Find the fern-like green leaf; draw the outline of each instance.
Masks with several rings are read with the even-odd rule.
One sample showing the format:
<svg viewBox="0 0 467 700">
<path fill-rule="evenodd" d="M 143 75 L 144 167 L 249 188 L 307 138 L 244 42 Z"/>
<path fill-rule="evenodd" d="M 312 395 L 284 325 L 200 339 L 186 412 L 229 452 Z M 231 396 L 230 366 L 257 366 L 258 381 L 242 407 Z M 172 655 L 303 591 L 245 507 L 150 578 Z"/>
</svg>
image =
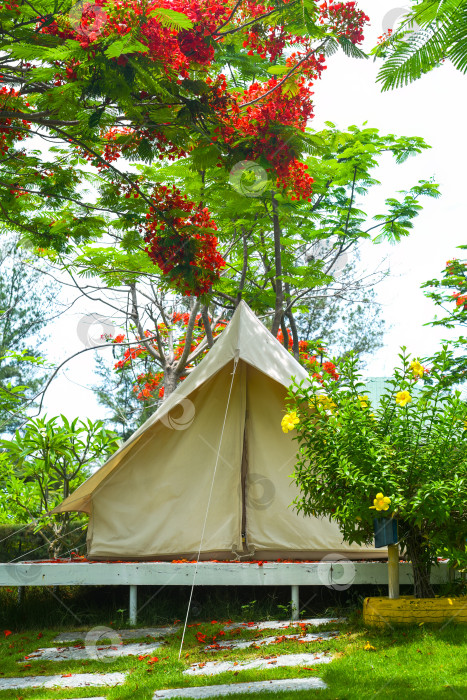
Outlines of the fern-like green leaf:
<svg viewBox="0 0 467 700">
<path fill-rule="evenodd" d="M 193 28 L 193 22 L 184 14 L 168 8 L 161 8 L 154 8 L 150 13 L 150 16 L 156 17 L 160 20 L 162 25 L 177 30 Z"/>
<path fill-rule="evenodd" d="M 338 43 L 344 52 L 348 57 L 361 59 L 364 58 L 368 58 L 367 54 L 356 46 L 349 38 L 341 35 L 338 39 Z"/>
<path fill-rule="evenodd" d="M 382 83 L 382 91 L 401 87 L 414 81 L 441 64 L 445 59 L 450 59 L 455 67 L 462 72 L 467 72 L 467 0 L 445 0 L 435 3 L 424 0 L 414 8 L 397 32 L 372 53 L 378 55 L 384 52 L 390 53 L 377 77 L 377 81 Z M 419 30 L 413 28 L 417 23 Z"/>
</svg>

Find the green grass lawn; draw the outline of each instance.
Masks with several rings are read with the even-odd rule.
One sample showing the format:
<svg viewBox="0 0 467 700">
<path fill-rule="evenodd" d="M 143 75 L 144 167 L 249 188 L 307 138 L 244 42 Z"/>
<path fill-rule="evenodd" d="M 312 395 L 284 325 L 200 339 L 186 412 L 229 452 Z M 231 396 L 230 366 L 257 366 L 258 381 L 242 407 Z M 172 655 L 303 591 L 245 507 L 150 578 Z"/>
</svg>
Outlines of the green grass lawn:
<svg viewBox="0 0 467 700">
<path fill-rule="evenodd" d="M 467 628 L 452 622 L 439 627 L 420 626 L 387 630 L 366 629 L 356 612 L 347 623 L 339 625 L 340 635 L 338 639 L 301 644 L 297 641 L 285 641 L 260 649 L 233 650 L 208 654 L 202 650 L 222 628 L 220 623 L 202 622 L 188 628 L 182 655 L 179 661 L 180 634 L 170 636 L 154 654 L 158 660 L 148 664 L 148 658 L 129 657 L 104 662 L 91 659 L 83 662 L 47 662 L 31 659 L 28 669 L 16 662 L 39 647 L 53 646 L 53 638 L 63 628 L 14 632 L 6 637 L 1 629 L 0 654 L 0 676 L 44 675 L 92 672 L 129 671 L 130 675 L 123 686 L 108 689 L 44 690 L 0 691 L 0 700 L 27 698 L 52 699 L 103 695 L 112 700 L 149 700 L 156 689 L 294 677 L 319 676 L 329 685 L 328 690 L 234 696 L 239 698 L 264 697 L 292 698 L 300 700 L 317 696 L 322 700 L 356 700 L 375 698 L 398 699 L 467 698 Z M 335 658 L 331 663 L 312 666 L 312 670 L 293 668 L 232 672 L 210 677 L 185 677 L 181 672 L 192 663 L 214 659 L 243 659 L 276 654 L 312 652 L 329 650 Z M 282 632 L 241 630 L 240 634 L 229 631 L 219 639 L 246 638 L 254 639 Z M 200 643 L 195 636 L 199 632 L 206 634 L 206 642 Z M 308 627 L 306 631 L 323 631 L 326 627 L 315 629 Z M 373 649 L 364 649 L 368 642 Z M 336 625 L 330 624 L 326 628 L 333 629 Z"/>
</svg>

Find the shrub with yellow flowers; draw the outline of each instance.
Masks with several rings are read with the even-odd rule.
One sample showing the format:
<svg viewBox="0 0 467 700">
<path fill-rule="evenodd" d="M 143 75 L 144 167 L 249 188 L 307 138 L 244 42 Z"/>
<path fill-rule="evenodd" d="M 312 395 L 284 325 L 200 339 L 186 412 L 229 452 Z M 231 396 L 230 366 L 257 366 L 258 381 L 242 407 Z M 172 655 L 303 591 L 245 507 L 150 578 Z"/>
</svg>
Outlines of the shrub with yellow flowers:
<svg viewBox="0 0 467 700">
<path fill-rule="evenodd" d="M 383 395 L 374 403 L 365 392 L 366 387 L 358 370 L 358 359 L 352 355 L 337 363 L 338 380 L 326 377 L 318 384 L 314 378 L 293 384 L 289 390 L 287 413 L 282 422 L 283 430 L 291 431 L 297 442 L 297 460 L 293 477 L 301 490 L 294 504 L 303 514 L 329 517 L 338 523 L 346 541 L 370 545 L 374 536 L 373 518 L 396 518 L 401 550 L 413 564 L 415 597 L 432 597 L 434 593 L 430 583 L 430 572 L 438 557 L 447 557 L 454 566 L 467 567 L 466 541 L 467 535 L 467 406 L 459 393 L 451 389 L 447 380 L 453 354 L 446 345 L 429 362 L 429 371 L 421 358 L 413 358 L 402 348 L 399 365 L 385 384 Z"/>
</svg>

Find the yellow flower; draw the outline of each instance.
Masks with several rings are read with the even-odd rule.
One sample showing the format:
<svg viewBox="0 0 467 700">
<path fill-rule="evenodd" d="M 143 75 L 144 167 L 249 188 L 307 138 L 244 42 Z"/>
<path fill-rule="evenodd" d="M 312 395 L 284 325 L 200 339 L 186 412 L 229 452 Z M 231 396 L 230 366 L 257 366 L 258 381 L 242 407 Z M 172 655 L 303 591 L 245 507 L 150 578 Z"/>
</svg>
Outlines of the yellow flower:
<svg viewBox="0 0 467 700">
<path fill-rule="evenodd" d="M 412 370 L 414 377 L 418 377 L 422 378 L 424 374 L 424 369 L 420 362 L 417 360 L 415 360 L 410 363 L 410 369 Z"/>
<path fill-rule="evenodd" d="M 326 410 L 332 411 L 336 408 L 336 404 L 326 395 L 322 394 L 317 396 L 317 402 Z"/>
<path fill-rule="evenodd" d="M 402 407 L 405 407 L 407 403 L 409 403 L 412 399 L 408 391 L 404 390 L 397 393 L 396 398 L 395 400 L 398 405 Z"/>
<path fill-rule="evenodd" d="M 389 497 L 385 497 L 382 493 L 378 493 L 373 501 L 374 505 L 369 507 L 371 509 L 375 509 L 378 511 L 385 511 L 389 509 L 389 504 L 391 503 L 391 499 Z"/>
<path fill-rule="evenodd" d="M 367 408 L 369 404 L 369 397 L 366 395 L 364 395 L 360 396 L 359 394 L 358 399 L 362 408 Z"/>
<path fill-rule="evenodd" d="M 296 425 L 299 423 L 299 419 L 297 415 L 296 411 L 293 411 L 287 414 L 282 418 L 281 425 L 283 432 L 286 433 L 289 431 L 294 430 Z"/>
<path fill-rule="evenodd" d="M 375 647 L 371 645 L 369 641 L 367 641 L 364 648 L 366 650 L 376 650 L 376 648 Z"/>
</svg>

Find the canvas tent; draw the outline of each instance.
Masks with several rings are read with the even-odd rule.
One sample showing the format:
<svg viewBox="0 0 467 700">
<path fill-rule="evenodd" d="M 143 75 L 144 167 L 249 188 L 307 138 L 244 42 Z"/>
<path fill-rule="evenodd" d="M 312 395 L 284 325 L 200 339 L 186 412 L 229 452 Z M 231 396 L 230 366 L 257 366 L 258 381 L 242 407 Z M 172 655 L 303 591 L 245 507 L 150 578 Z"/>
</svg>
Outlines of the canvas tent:
<svg viewBox="0 0 467 700">
<path fill-rule="evenodd" d="M 299 491 L 291 478 L 297 446 L 292 434 L 283 434 L 280 426 L 287 390 L 293 375 L 299 380 L 308 376 L 306 372 L 264 326 L 243 301 L 227 327 L 203 360 L 160 407 L 105 464 L 59 506 L 56 511 L 82 511 L 89 514 L 88 557 L 96 560 L 129 559 L 134 560 L 195 558 L 201 546 L 201 559 L 320 559 L 326 554 L 337 553 L 356 559 L 370 559 L 387 556 L 386 551 L 343 543 L 339 528 L 331 521 L 300 516 L 290 505 Z"/>
</svg>

